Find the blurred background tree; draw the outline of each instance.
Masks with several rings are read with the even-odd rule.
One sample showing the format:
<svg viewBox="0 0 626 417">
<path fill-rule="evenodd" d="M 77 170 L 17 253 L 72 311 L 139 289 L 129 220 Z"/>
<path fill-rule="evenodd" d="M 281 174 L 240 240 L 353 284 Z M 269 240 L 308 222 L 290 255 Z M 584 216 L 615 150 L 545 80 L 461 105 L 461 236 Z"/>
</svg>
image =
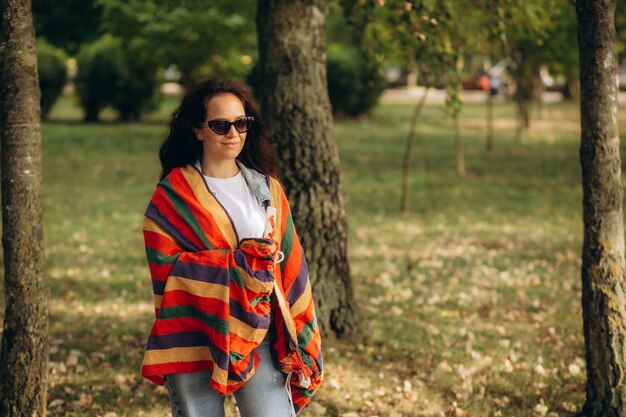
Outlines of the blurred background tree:
<svg viewBox="0 0 626 417">
<path fill-rule="evenodd" d="M 36 43 L 38 66 L 39 85 L 41 90 L 41 116 L 44 120 L 48 115 L 54 104 L 60 95 L 67 81 L 67 64 L 68 56 L 63 50 L 52 45 L 43 38 L 39 38 Z"/>
<path fill-rule="evenodd" d="M 565 47 L 574 39 L 576 25 L 573 0 L 491 0 L 438 2 L 418 0 L 332 0 L 327 6 L 327 74 L 330 100 L 335 117 L 356 117 L 367 114 L 378 102 L 386 87 L 419 85 L 447 88 L 449 115 L 460 115 L 461 88 L 484 88 L 477 82 L 484 73 L 498 86 L 487 87 L 488 127 L 495 93 L 509 92 L 517 104 L 519 114 L 518 137 L 523 138 L 531 120 L 530 106 L 535 101 L 541 117 L 543 91 L 547 88 L 562 92 L 565 98 L 578 96 L 576 48 Z M 38 37 L 63 50 L 71 58 L 80 58 L 77 85 L 87 120 L 96 121 L 100 109 L 112 105 L 122 120 L 137 120 L 154 106 L 155 91 L 165 82 L 177 82 L 184 88 L 201 78 L 218 77 L 246 80 L 256 88 L 254 64 L 257 59 L 256 43 L 255 1 L 232 2 L 221 0 L 208 4 L 199 0 L 168 0 L 160 2 L 109 0 L 33 0 L 33 13 Z M 618 56 L 624 75 L 626 32 L 626 0 L 618 0 L 616 17 Z M 111 56 L 90 60 L 96 49 L 103 48 L 105 43 L 119 48 Z M 463 173 L 462 143 L 459 139 L 457 148 L 458 172 Z M 46 93 L 44 115 L 48 114 L 56 95 Z M 493 128 L 489 127 L 487 133 L 487 150 L 493 151 Z M 51 76 L 55 67 L 44 63 L 45 76 Z M 118 68 L 95 68 L 116 61 Z M 94 81 L 108 80 L 105 89 Z"/>
<path fill-rule="evenodd" d="M 121 39 L 109 35 L 105 35 L 93 43 L 84 45 L 78 55 L 78 72 L 75 80 L 76 88 L 82 106 L 85 111 L 85 121 L 98 121 L 99 113 L 105 106 L 110 105 L 117 110 L 122 121 L 139 121 L 143 111 L 155 108 L 156 103 L 155 99 L 158 85 L 157 71 L 159 65 L 149 51 L 144 48 L 141 43 L 130 40 L 126 43 Z"/>
<path fill-rule="evenodd" d="M 101 25 L 103 30 L 120 38 L 126 42 L 135 41 L 164 66 L 175 65 L 180 73 L 180 83 L 186 86 L 192 84 L 202 78 L 215 77 L 225 77 L 242 80 L 245 75 L 256 53 L 256 40 L 254 19 L 256 7 L 256 1 L 246 0 L 235 2 L 223 0 L 209 2 L 198 0 L 169 0 L 158 2 L 147 2 L 139 0 L 95 0 L 102 9 L 102 18 Z"/>
<path fill-rule="evenodd" d="M 92 42 L 102 34 L 101 28 L 102 8 L 97 2 L 90 0 L 32 0 L 32 10 L 37 38 L 44 38 L 53 45 L 64 50 L 70 55 L 76 55 L 82 44 Z"/>
<path fill-rule="evenodd" d="M 362 12 L 357 13 L 349 2 L 332 1 L 328 3 L 327 12 L 327 42 L 326 40 L 328 90 L 334 116 L 354 117 L 366 114 L 376 105 L 386 86 L 385 69 L 382 55 L 378 53 L 369 41 L 367 32 L 374 18 L 365 19 Z"/>
</svg>

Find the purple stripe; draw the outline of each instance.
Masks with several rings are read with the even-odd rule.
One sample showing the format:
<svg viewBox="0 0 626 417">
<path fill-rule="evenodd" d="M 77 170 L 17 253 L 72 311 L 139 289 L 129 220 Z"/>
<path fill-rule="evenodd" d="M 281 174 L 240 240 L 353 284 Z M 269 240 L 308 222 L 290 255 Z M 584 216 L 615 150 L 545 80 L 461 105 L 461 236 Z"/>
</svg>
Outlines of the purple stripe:
<svg viewBox="0 0 626 417">
<path fill-rule="evenodd" d="M 177 228 L 173 226 L 169 220 L 161 213 L 155 204 L 151 201 L 148 206 L 145 215 L 147 217 L 154 221 L 176 240 L 177 243 L 181 245 L 184 251 L 191 251 L 196 252 L 200 250 L 196 245 L 183 236 Z"/>
<path fill-rule="evenodd" d="M 154 350 L 167 349 L 177 347 L 209 346 L 211 345 L 210 339 L 206 333 L 200 332 L 179 332 L 163 335 L 150 335 L 147 344 L 147 350 Z"/>
<path fill-rule="evenodd" d="M 153 294 L 156 295 L 163 295 L 166 283 L 166 281 L 156 280 L 152 279 Z"/>
<path fill-rule="evenodd" d="M 198 346 L 205 347 L 209 347 L 214 361 L 219 368 L 226 369 L 228 366 L 228 355 L 211 343 L 208 335 L 201 332 L 181 332 L 164 335 L 150 335 L 148 341 L 146 350 L 158 350 L 179 347 L 194 347 Z M 186 358 L 180 358 L 183 360 Z"/>
<path fill-rule="evenodd" d="M 239 374 L 234 373 L 231 369 L 228 373 L 228 378 L 231 380 L 240 382 L 244 380 L 252 369 L 254 364 L 258 364 L 260 360 L 253 358 L 251 358 L 248 363 L 248 365 L 246 369 L 245 369 Z"/>
<path fill-rule="evenodd" d="M 229 360 L 229 356 L 219 348 L 214 345 L 210 345 L 211 352 L 215 365 L 224 370 L 228 369 Z"/>
<path fill-rule="evenodd" d="M 231 298 L 229 302 L 230 310 L 230 316 L 235 318 L 243 322 L 256 329 L 269 329 L 270 321 L 270 312 L 262 316 L 252 312 L 245 311 L 239 302 L 232 298 Z"/>
<path fill-rule="evenodd" d="M 274 280 L 274 276 L 271 271 L 263 270 L 252 270 L 249 266 L 245 258 L 244 252 L 239 249 L 234 252 L 234 258 L 235 262 L 240 268 L 244 269 L 247 274 L 257 279 L 262 282 L 271 282 Z"/>
<path fill-rule="evenodd" d="M 323 361 L 322 354 L 321 349 L 316 359 L 315 360 L 317 364 L 319 371 L 322 372 L 323 370 Z"/>
<path fill-rule="evenodd" d="M 178 276 L 192 280 L 221 285 L 226 286 L 230 285 L 229 268 L 222 268 L 178 260 L 169 273 L 170 276 Z"/>
<path fill-rule="evenodd" d="M 302 252 L 302 258 L 301 267 L 295 280 L 290 288 L 286 298 L 287 302 L 288 300 L 289 305 L 293 305 L 300 297 L 304 293 L 308 279 L 308 269 L 304 255 Z"/>
</svg>

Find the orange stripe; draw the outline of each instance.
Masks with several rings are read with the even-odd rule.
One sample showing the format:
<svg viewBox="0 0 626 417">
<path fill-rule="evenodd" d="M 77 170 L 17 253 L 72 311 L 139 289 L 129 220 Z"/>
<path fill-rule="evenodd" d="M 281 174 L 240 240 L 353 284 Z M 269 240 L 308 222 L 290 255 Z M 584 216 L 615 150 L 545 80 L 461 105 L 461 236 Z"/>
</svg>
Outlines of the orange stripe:
<svg viewBox="0 0 626 417">
<path fill-rule="evenodd" d="M 282 270 L 283 275 L 290 279 L 282 281 L 282 287 L 284 290 L 285 294 L 288 294 L 290 289 L 298 275 L 302 266 L 303 258 L 303 250 L 294 227 L 292 237 L 293 235 L 293 240 L 292 247 L 289 258 L 283 261 L 284 264 Z"/>
<path fill-rule="evenodd" d="M 165 292 L 181 290 L 196 296 L 203 297 L 209 297 L 213 299 L 218 299 L 226 303 L 229 303 L 229 288 L 222 285 L 198 281 L 176 276 L 169 276 L 166 285 Z"/>
<path fill-rule="evenodd" d="M 256 329 L 245 323 L 231 316 L 230 319 L 230 325 L 229 329 L 230 333 L 234 334 L 241 338 L 258 344 L 262 341 L 267 333 L 267 329 Z"/>
<path fill-rule="evenodd" d="M 175 348 L 156 350 L 146 350 L 143 361 L 143 366 L 146 366 L 171 362 L 180 362 L 183 357 L 186 362 L 201 361 L 212 360 L 212 356 L 208 347 L 182 347 L 180 348 Z"/>
<path fill-rule="evenodd" d="M 311 285 L 309 280 L 307 278 L 307 282 L 304 291 L 299 298 L 290 308 L 290 310 L 292 317 L 297 317 L 301 313 L 309 308 L 313 309 L 312 302 L 312 298 Z"/>
<path fill-rule="evenodd" d="M 144 217 L 143 224 L 143 230 L 152 232 L 157 233 L 165 237 L 169 240 L 173 240 L 172 239 L 169 234 L 162 229 L 155 221 L 147 217 Z"/>
<path fill-rule="evenodd" d="M 281 231 L 280 233 L 276 232 L 274 235 L 274 239 L 280 244 L 280 240 L 282 236 L 283 213 L 282 200 L 282 196 L 281 187 L 278 181 L 274 178 L 270 177 L 270 194 L 272 198 L 269 203 L 269 205 L 277 210 L 275 230 L 277 231 Z"/>
</svg>

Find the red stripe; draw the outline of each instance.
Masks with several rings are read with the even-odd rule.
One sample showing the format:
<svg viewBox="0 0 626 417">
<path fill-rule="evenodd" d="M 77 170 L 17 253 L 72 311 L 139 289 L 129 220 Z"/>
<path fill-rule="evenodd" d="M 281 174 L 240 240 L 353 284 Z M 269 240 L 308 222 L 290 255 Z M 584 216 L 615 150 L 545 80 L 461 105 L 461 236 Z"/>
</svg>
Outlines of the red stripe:
<svg viewBox="0 0 626 417">
<path fill-rule="evenodd" d="M 169 264 L 156 264 L 148 262 L 149 270 L 150 270 L 150 274 L 153 280 L 166 281 L 169 275 L 170 270 L 171 270 L 173 265 Z"/>
<path fill-rule="evenodd" d="M 229 321 L 229 305 L 218 298 L 198 296 L 183 290 L 166 290 L 162 299 L 161 308 L 174 307 L 185 305 L 192 305 L 198 310 L 208 314 L 214 315 L 225 321 Z"/>
<path fill-rule="evenodd" d="M 183 252 L 176 260 L 202 265 L 225 269 L 229 269 L 229 264 L 234 263 L 232 255 L 232 252 L 219 252 L 207 250 L 196 252 Z"/>
<path fill-rule="evenodd" d="M 153 249 L 168 256 L 169 256 L 181 251 L 180 247 L 175 243 L 166 237 L 159 233 L 147 230 L 144 230 L 144 236 L 145 246 L 148 248 Z"/>
</svg>

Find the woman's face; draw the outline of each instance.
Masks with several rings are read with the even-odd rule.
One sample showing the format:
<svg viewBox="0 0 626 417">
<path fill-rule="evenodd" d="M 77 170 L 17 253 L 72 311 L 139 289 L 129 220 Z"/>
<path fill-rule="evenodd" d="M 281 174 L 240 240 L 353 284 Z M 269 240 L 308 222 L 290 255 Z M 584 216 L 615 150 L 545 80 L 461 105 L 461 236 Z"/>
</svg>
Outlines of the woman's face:
<svg viewBox="0 0 626 417">
<path fill-rule="evenodd" d="M 223 120 L 231 122 L 241 118 L 246 117 L 244 106 L 240 99 L 236 96 L 230 93 L 224 93 L 215 96 L 208 101 L 206 108 L 206 116 L 201 128 L 195 128 L 194 131 L 198 139 L 202 141 L 203 153 L 203 161 L 220 163 L 230 160 L 234 161 L 242 150 L 246 139 L 246 133 L 239 133 L 232 124 L 226 134 L 220 136 L 207 126 L 207 122 L 214 120 Z"/>
</svg>

